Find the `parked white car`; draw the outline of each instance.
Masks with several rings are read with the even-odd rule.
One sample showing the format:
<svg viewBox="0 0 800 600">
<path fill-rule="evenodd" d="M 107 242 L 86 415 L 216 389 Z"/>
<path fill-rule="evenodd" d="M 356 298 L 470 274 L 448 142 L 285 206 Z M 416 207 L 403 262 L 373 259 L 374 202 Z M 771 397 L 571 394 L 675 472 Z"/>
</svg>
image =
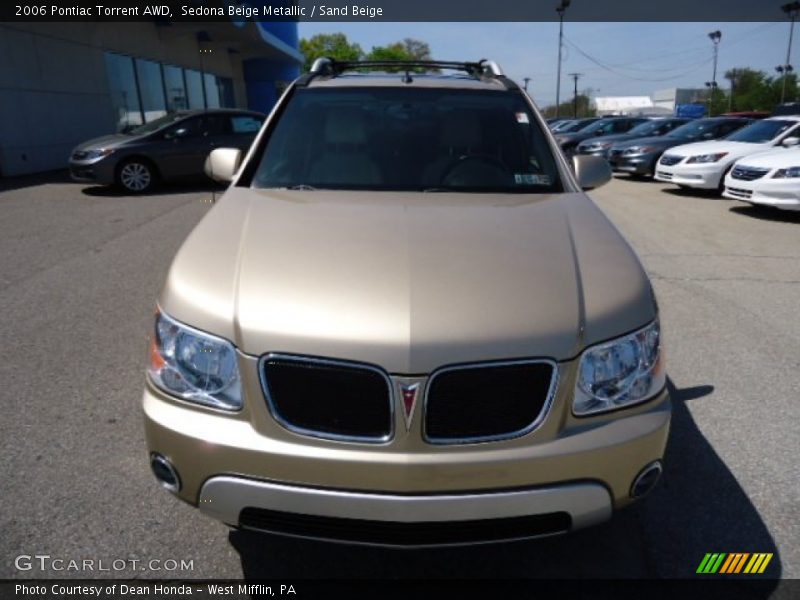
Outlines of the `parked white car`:
<svg viewBox="0 0 800 600">
<path fill-rule="evenodd" d="M 721 140 L 693 143 L 674 147 L 663 154 L 656 167 L 655 180 L 672 183 L 685 187 L 722 190 L 725 175 L 737 160 L 756 153 L 760 153 L 781 145 L 786 147 L 795 146 L 800 142 L 800 114 L 770 118 L 754 122 Z"/>
<path fill-rule="evenodd" d="M 800 147 L 787 150 L 780 149 L 749 156 L 736 162 L 726 177 L 723 195 L 728 198 L 739 200 L 753 204 L 770 206 L 787 210 L 800 210 Z"/>
</svg>

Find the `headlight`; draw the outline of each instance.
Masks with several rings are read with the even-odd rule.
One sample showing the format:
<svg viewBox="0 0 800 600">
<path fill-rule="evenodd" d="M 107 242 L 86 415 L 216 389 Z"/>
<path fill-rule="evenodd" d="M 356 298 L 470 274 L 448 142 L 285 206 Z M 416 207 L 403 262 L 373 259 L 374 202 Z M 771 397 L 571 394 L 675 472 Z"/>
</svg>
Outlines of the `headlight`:
<svg viewBox="0 0 800 600">
<path fill-rule="evenodd" d="M 635 147 L 630 147 L 624 150 L 623 154 L 639 154 L 655 152 L 657 150 L 655 147 L 643 146 L 633 146 Z"/>
<path fill-rule="evenodd" d="M 692 156 L 685 162 L 690 163 L 710 163 L 717 162 L 728 154 L 727 152 L 723 152 L 719 153 L 700 155 Z"/>
<path fill-rule="evenodd" d="M 156 386 L 168 393 L 189 401 L 226 410 L 239 410 L 242 406 L 242 394 L 235 347 L 228 341 L 187 327 L 159 312 L 156 316 L 155 327 L 151 340 L 148 373 Z"/>
<path fill-rule="evenodd" d="M 85 160 L 88 160 L 101 158 L 109 155 L 113 153 L 115 149 L 94 149 L 86 152 Z"/>
<path fill-rule="evenodd" d="M 776 171 L 772 178 L 796 178 L 800 177 L 800 166 L 795 166 L 797 167 L 792 167 L 780 169 Z"/>
<path fill-rule="evenodd" d="M 660 347 L 660 329 L 658 319 L 650 325 L 624 337 L 589 348 L 581 355 L 578 377 L 573 404 L 573 411 L 576 416 L 584 416 L 608 411 L 638 403 L 647 399 L 660 391 L 666 383 L 665 369 Z"/>
</svg>

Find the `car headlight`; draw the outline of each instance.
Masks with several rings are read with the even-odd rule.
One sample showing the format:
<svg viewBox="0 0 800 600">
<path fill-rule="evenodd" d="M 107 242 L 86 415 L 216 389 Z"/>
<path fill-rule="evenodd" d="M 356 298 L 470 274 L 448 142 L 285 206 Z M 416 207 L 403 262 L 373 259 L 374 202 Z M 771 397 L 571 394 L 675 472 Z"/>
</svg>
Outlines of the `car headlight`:
<svg viewBox="0 0 800 600">
<path fill-rule="evenodd" d="M 105 157 L 113 153 L 115 149 L 93 149 L 87 151 L 85 157 L 86 160 L 96 159 Z"/>
<path fill-rule="evenodd" d="M 717 162 L 728 154 L 726 151 L 721 153 L 717 153 L 700 155 L 692 156 L 685 162 L 689 163 L 710 163 Z"/>
<path fill-rule="evenodd" d="M 632 147 L 629 147 L 622 153 L 631 155 L 634 154 L 638 154 L 651 153 L 657 150 L 655 147 L 645 146 L 636 146 Z"/>
<path fill-rule="evenodd" d="M 573 404 L 573 412 L 577 417 L 600 413 L 636 404 L 648 399 L 662 390 L 666 382 L 665 366 L 661 351 L 660 323 L 656 320 L 648 326 L 638 331 L 615 340 L 597 345 L 584 351 L 580 359 L 578 376 Z"/>
<path fill-rule="evenodd" d="M 772 177 L 773 178 L 796 178 L 800 177 L 800 166 L 778 169 Z"/>
<path fill-rule="evenodd" d="M 185 400 L 226 410 L 239 410 L 242 406 L 242 392 L 235 347 L 228 341 L 196 330 L 179 323 L 159 311 L 156 316 L 155 326 L 151 340 L 148 373 L 154 384 L 165 392 Z"/>
</svg>

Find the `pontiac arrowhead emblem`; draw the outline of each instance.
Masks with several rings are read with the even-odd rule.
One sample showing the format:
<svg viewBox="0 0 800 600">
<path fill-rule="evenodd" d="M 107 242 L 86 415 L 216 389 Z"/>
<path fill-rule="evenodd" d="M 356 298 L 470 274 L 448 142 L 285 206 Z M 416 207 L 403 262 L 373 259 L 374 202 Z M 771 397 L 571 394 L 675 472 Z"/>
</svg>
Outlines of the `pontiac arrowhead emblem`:
<svg viewBox="0 0 800 600">
<path fill-rule="evenodd" d="M 416 403 L 420 387 L 420 383 L 404 384 L 400 383 L 400 389 L 402 396 L 405 420 L 407 430 L 410 429 L 411 420 Z"/>
</svg>

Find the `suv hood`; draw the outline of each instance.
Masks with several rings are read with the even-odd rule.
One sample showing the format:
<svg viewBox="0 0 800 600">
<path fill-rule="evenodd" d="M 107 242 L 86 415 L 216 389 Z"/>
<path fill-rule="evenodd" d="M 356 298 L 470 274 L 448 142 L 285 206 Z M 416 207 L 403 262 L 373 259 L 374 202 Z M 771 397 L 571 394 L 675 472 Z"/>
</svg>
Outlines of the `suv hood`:
<svg viewBox="0 0 800 600">
<path fill-rule="evenodd" d="M 176 319 L 231 340 L 245 353 L 256 356 L 271 351 L 333 357 L 379 364 L 393 373 L 422 374 L 449 363 L 528 357 L 572 358 L 586 345 L 609 339 L 643 326 L 656 315 L 650 284 L 636 256 L 605 216 L 583 193 L 544 195 L 299 191 L 261 190 L 231 187 L 189 236 L 177 254 L 160 299 L 161 308 Z"/>
</svg>

